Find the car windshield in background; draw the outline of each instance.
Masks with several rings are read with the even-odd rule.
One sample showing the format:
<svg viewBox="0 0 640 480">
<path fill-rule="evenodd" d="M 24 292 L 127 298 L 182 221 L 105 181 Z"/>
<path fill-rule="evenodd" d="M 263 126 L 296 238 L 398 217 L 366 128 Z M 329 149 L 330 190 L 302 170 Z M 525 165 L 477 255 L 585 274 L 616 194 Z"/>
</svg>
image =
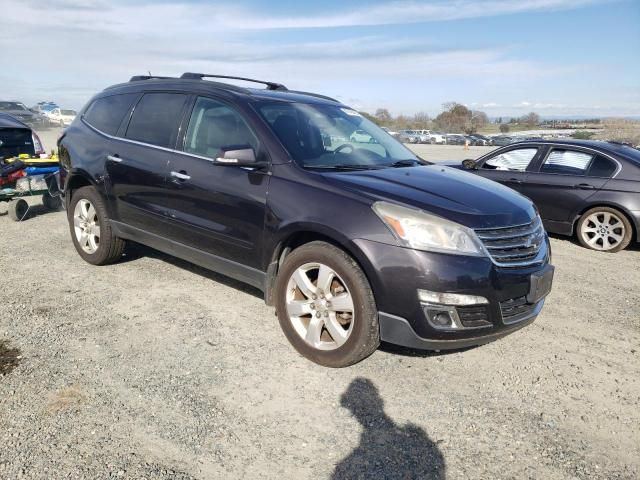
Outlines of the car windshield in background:
<svg viewBox="0 0 640 480">
<path fill-rule="evenodd" d="M 330 169 L 368 169 L 398 166 L 411 166 L 423 163 L 409 150 L 383 130 L 354 110 L 340 106 L 291 103 L 259 104 L 259 111 L 271 127 L 292 158 L 300 165 L 307 168 Z"/>
<path fill-rule="evenodd" d="M 18 102 L 0 102 L 0 111 L 8 111 L 23 110 L 27 110 L 26 106 Z"/>
<path fill-rule="evenodd" d="M 70 115 L 72 116 L 76 115 L 76 111 L 72 110 L 61 110 L 61 114 L 64 115 Z"/>
</svg>

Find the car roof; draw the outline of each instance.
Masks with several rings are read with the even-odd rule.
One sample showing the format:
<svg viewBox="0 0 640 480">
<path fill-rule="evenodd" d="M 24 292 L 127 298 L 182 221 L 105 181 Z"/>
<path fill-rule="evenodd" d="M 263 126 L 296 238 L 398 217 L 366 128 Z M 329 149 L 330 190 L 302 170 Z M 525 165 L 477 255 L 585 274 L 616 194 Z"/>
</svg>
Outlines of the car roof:
<svg viewBox="0 0 640 480">
<path fill-rule="evenodd" d="M 141 76 L 133 77 L 131 81 L 114 85 L 106 88 L 99 96 L 106 94 L 137 92 L 159 90 L 164 88 L 180 90 L 195 93 L 224 93 L 237 97 L 243 97 L 247 99 L 267 100 L 281 102 L 316 104 L 325 104 L 345 106 L 339 101 L 327 96 L 308 92 L 289 90 L 284 87 L 277 89 L 247 88 L 224 82 L 189 78 L 162 78 Z"/>
<path fill-rule="evenodd" d="M 31 129 L 27 125 L 22 122 L 11 115 L 4 113 L 0 113 L 0 128 L 24 128 Z"/>
</svg>

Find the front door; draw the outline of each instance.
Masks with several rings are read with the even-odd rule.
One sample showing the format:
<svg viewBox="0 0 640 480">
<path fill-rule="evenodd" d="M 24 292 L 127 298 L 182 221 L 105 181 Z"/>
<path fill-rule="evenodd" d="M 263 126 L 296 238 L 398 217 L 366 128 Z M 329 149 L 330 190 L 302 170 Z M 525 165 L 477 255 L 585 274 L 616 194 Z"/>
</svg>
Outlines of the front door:
<svg viewBox="0 0 640 480">
<path fill-rule="evenodd" d="M 217 164 L 212 161 L 222 155 L 222 147 L 241 146 L 254 148 L 257 157 L 266 156 L 256 135 L 246 119 L 233 107 L 220 101 L 205 97 L 198 97 L 195 102 L 184 138 L 183 153 L 174 155 L 168 164 L 168 214 L 171 224 L 169 235 L 171 240 L 256 269 L 261 269 L 260 255 L 263 233 L 267 191 L 269 180 L 268 171 Z"/>
<path fill-rule="evenodd" d="M 539 147 L 532 145 L 517 147 L 511 147 L 507 149 L 501 149 L 493 155 L 485 157 L 478 162 L 479 169 L 474 172 L 488 179 L 496 181 L 516 190 L 522 192 L 522 186 L 527 181 L 528 175 L 527 168 L 536 157 L 539 151 Z"/>
</svg>

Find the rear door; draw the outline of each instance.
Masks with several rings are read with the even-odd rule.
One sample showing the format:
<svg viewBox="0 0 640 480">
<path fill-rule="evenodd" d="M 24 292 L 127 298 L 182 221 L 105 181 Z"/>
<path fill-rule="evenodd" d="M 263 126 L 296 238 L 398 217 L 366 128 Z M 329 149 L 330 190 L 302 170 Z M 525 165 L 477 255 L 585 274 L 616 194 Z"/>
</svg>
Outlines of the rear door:
<svg viewBox="0 0 640 480">
<path fill-rule="evenodd" d="M 528 174 L 527 170 L 530 165 L 533 165 L 538 156 L 541 149 L 536 145 L 523 145 L 501 149 L 494 153 L 481 159 L 478 163 L 479 170 L 474 171 L 479 175 L 492 180 L 499 182 L 520 192 L 523 192 L 523 185 L 527 180 Z"/>
<path fill-rule="evenodd" d="M 117 219 L 122 222 L 149 232 L 163 235 L 165 228 L 167 193 L 167 175 L 169 162 L 174 153 L 180 123 L 185 111 L 189 96 L 183 93 L 167 92 L 150 92 L 144 94 L 134 107 L 129 120 L 121 126 L 116 140 L 111 144 L 112 148 L 107 157 L 106 167 L 110 184 L 111 196 Z"/>
<path fill-rule="evenodd" d="M 571 224 L 575 212 L 580 211 L 582 207 L 590 197 L 605 185 L 609 177 L 588 176 L 587 172 L 597 155 L 594 151 L 571 146 L 551 146 L 546 151 L 536 166 L 535 171 L 529 172 L 527 177 L 526 184 L 522 186 L 521 191 L 534 201 L 543 219 L 551 230 L 558 231 L 563 231 L 562 226 Z"/>
<path fill-rule="evenodd" d="M 233 146 L 253 148 L 257 158 L 267 159 L 267 154 L 251 124 L 251 118 L 240 111 L 238 107 L 214 98 L 198 97 L 195 102 L 189 120 L 185 122 L 186 130 L 182 147 L 183 151 L 172 156 L 168 166 L 168 213 L 171 224 L 169 236 L 177 242 L 250 267 L 261 268 L 260 249 L 263 235 L 267 190 L 269 179 L 268 170 L 263 170 L 216 164 L 213 160 L 222 155 L 221 148 Z"/>
</svg>

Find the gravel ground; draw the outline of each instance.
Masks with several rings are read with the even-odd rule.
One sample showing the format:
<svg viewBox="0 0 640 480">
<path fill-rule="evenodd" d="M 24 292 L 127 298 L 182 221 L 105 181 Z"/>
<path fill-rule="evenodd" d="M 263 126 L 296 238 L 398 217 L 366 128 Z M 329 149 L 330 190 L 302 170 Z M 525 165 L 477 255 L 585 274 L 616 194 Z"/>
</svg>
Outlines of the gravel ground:
<svg viewBox="0 0 640 480">
<path fill-rule="evenodd" d="M 640 252 L 638 248 L 613 255 L 588 251 L 566 239 L 552 239 L 557 280 L 543 312 L 534 324 L 500 341 L 477 348 L 445 354 L 427 353 L 385 346 L 356 366 L 338 370 L 319 367 L 299 356 L 281 333 L 273 309 L 265 306 L 257 290 L 143 247 L 129 248 L 123 263 L 95 268 L 81 261 L 71 243 L 64 213 L 46 213 L 36 206 L 32 217 L 22 223 L 11 222 L 0 203 L 0 271 L 4 275 L 0 311 L 0 478 L 179 478 L 364 478 L 581 478 L 636 478 L 640 477 Z"/>
</svg>

